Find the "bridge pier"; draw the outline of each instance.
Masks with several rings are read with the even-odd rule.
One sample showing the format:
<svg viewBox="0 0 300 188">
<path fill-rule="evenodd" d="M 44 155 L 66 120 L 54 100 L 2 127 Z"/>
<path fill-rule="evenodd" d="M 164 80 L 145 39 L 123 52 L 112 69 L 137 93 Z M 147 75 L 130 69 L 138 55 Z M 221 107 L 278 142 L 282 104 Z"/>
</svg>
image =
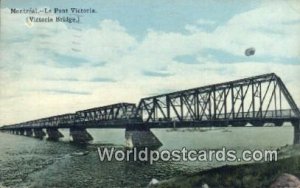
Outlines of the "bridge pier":
<svg viewBox="0 0 300 188">
<path fill-rule="evenodd" d="M 25 129 L 25 136 L 32 136 L 33 134 L 33 133 L 32 129 Z"/>
<path fill-rule="evenodd" d="M 73 142 L 80 143 L 86 143 L 92 140 L 93 140 L 93 138 L 86 130 L 86 128 L 78 127 L 71 127 L 70 130 L 70 135 L 72 136 Z"/>
<path fill-rule="evenodd" d="M 294 131 L 294 144 L 300 144 L 300 121 L 297 121 L 293 123 Z"/>
<path fill-rule="evenodd" d="M 45 135 L 46 137 L 46 134 L 43 130 L 42 128 L 35 128 L 34 131 L 34 137 L 42 139 Z"/>
<path fill-rule="evenodd" d="M 57 140 L 62 137 L 64 137 L 63 134 L 58 131 L 58 128 L 47 128 L 46 131 L 48 135 L 48 139 L 51 140 Z"/>
<path fill-rule="evenodd" d="M 263 127 L 264 126 L 264 122 L 259 120 L 255 121 L 251 121 L 250 123 L 255 127 Z"/>
<path fill-rule="evenodd" d="M 158 148 L 163 145 L 162 144 L 159 139 L 155 136 L 149 128 L 148 126 L 144 125 L 136 125 L 132 126 L 128 125 L 126 128 L 125 135 L 126 142 L 125 144 L 127 148 L 135 148 L 133 147 L 142 148 L 146 147 L 153 148 Z"/>
<path fill-rule="evenodd" d="M 17 135 L 24 135 L 24 129 L 20 129 L 18 132 L 19 134 Z"/>
</svg>

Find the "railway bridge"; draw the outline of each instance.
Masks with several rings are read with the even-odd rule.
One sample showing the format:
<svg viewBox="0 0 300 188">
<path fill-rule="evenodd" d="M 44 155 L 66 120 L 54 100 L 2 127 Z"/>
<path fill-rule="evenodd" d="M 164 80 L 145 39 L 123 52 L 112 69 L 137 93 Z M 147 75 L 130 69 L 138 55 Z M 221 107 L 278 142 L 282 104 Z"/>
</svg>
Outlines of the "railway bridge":
<svg viewBox="0 0 300 188">
<path fill-rule="evenodd" d="M 275 73 L 270 73 L 232 81 L 195 88 L 148 97 L 141 99 L 137 105 L 133 103 L 120 103 L 83 110 L 73 113 L 58 115 L 25 122 L 0 127 L 1 131 L 9 132 L 13 134 L 31 136 L 42 138 L 47 135 L 48 139 L 56 140 L 63 136 L 58 130 L 62 128 L 69 128 L 74 142 L 90 142 L 93 138 L 85 129 L 92 128 L 121 128 L 125 129 L 126 147 L 158 147 L 162 145 L 158 138 L 149 129 L 156 128 L 218 127 L 245 127 L 250 126 L 261 127 L 266 124 L 270 124 L 274 126 L 282 126 L 284 122 L 290 122 L 294 128 L 294 144 L 300 144 L 300 111 L 288 90 L 280 78 Z"/>
</svg>

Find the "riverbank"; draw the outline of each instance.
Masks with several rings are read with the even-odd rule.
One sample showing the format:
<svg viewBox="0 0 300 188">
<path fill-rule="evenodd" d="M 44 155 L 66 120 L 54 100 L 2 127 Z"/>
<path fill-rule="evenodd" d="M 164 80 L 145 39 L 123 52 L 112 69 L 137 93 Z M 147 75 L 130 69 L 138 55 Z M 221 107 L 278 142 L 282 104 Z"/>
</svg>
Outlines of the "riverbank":
<svg viewBox="0 0 300 188">
<path fill-rule="evenodd" d="M 232 166 L 224 166 L 191 174 L 178 177 L 171 178 L 171 179 L 162 181 L 155 185 L 150 186 L 152 187 L 167 188 L 182 187 L 186 188 L 191 187 L 216 187 L 220 188 L 235 187 L 243 187 L 247 188 L 262 187 L 270 187 L 271 184 L 276 181 L 276 179 L 286 173 L 291 174 L 299 178 L 300 176 L 300 145 L 295 146 L 288 146 L 284 147 L 279 150 L 279 160 L 275 162 L 257 163 L 247 164 Z"/>
</svg>

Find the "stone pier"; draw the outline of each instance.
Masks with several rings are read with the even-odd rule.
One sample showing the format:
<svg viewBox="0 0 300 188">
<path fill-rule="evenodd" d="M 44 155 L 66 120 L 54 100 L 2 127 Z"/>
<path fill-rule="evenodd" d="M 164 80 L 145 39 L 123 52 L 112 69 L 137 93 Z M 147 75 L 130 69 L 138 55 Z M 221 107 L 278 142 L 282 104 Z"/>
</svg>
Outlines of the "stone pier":
<svg viewBox="0 0 300 188">
<path fill-rule="evenodd" d="M 18 135 L 24 135 L 24 131 L 25 130 L 22 129 L 18 130 Z"/>
<path fill-rule="evenodd" d="M 48 139 L 51 140 L 57 140 L 62 137 L 64 137 L 63 134 L 58 131 L 58 128 L 47 128 L 46 131 L 48 135 Z"/>
<path fill-rule="evenodd" d="M 126 142 L 125 144 L 127 148 L 134 148 L 134 147 L 138 148 L 142 148 L 146 147 L 156 149 L 154 148 L 158 148 L 163 145 L 162 144 L 159 140 L 146 125 L 142 125 L 130 126 L 130 125 L 126 127 L 125 136 Z"/>
<path fill-rule="evenodd" d="M 295 122 L 293 123 L 294 131 L 294 144 L 300 144 L 300 121 Z"/>
<path fill-rule="evenodd" d="M 86 143 L 94 139 L 93 138 L 87 131 L 86 128 L 78 127 L 73 127 L 71 128 L 70 129 L 70 135 L 72 136 L 73 142 L 80 143 Z"/>
<path fill-rule="evenodd" d="M 45 135 L 46 137 L 46 134 L 43 130 L 42 128 L 35 128 L 34 131 L 34 137 L 42 139 Z"/>
<path fill-rule="evenodd" d="M 25 136 L 32 136 L 33 134 L 33 133 L 32 129 L 25 129 Z"/>
</svg>

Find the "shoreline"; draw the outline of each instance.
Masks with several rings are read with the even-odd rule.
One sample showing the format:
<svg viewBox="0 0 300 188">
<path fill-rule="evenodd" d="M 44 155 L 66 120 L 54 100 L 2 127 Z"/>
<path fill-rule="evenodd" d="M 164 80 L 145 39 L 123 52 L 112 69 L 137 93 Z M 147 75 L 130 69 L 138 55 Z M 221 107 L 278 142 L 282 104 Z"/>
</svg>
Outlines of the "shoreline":
<svg viewBox="0 0 300 188">
<path fill-rule="evenodd" d="M 251 188 L 256 187 L 269 187 L 273 183 L 281 176 L 287 173 L 300 178 L 300 145 L 296 145 L 294 146 L 287 146 L 280 148 L 279 153 L 279 158 L 277 161 L 258 163 L 253 163 L 237 165 L 227 165 L 194 173 L 189 174 L 171 178 L 171 179 L 161 181 L 153 185 L 148 186 L 150 187 L 166 188 L 177 187 L 220 187 L 218 188 L 227 187 L 247 187 Z"/>
</svg>

